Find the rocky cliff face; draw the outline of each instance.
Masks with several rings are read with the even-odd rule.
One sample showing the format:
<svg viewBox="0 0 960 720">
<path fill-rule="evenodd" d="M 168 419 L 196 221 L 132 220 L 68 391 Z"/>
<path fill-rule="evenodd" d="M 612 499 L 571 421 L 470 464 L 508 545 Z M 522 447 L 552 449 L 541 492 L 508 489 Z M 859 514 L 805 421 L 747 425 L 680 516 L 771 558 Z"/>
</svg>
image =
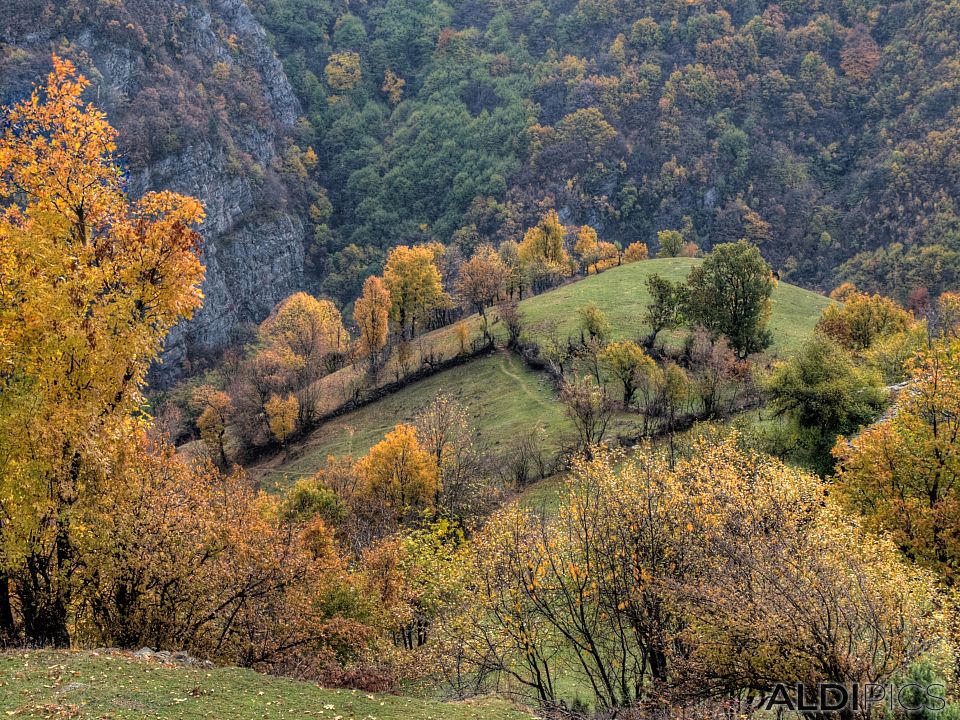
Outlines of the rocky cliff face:
<svg viewBox="0 0 960 720">
<path fill-rule="evenodd" d="M 202 228 L 206 273 L 204 307 L 194 319 L 176 328 L 169 338 L 160 377 L 170 377 L 188 368 L 192 356 L 227 345 L 239 326 L 261 320 L 278 301 L 303 285 L 304 225 L 296 208 L 295 189 L 285 178 L 281 158 L 300 109 L 281 66 L 243 0 L 129 0 L 109 5 L 90 0 L 68 4 L 43 0 L 0 0 L 0 91 L 4 103 L 21 98 L 47 70 L 51 51 L 73 59 L 92 82 L 90 98 L 104 108 L 120 132 L 120 144 L 128 165 L 130 193 L 138 195 L 149 190 L 168 189 L 198 197 L 205 204 L 207 219 Z"/>
</svg>

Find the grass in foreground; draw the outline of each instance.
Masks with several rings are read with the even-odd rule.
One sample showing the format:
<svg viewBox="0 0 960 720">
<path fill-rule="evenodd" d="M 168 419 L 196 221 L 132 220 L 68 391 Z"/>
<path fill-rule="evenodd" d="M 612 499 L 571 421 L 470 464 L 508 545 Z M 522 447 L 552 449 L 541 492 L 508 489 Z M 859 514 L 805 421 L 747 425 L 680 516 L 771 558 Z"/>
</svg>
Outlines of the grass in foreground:
<svg viewBox="0 0 960 720">
<path fill-rule="evenodd" d="M 167 665 L 115 652 L 22 651 L 0 654 L 0 711 L 4 716 L 26 718 L 89 718 L 177 720 L 211 719 L 222 720 L 260 720 L 266 718 L 325 718 L 329 720 L 527 720 L 533 716 L 517 710 L 505 702 L 494 699 L 465 703 L 448 703 L 357 691 L 324 689 L 309 683 L 261 675 L 252 671 L 235 668 L 206 669 Z"/>
</svg>

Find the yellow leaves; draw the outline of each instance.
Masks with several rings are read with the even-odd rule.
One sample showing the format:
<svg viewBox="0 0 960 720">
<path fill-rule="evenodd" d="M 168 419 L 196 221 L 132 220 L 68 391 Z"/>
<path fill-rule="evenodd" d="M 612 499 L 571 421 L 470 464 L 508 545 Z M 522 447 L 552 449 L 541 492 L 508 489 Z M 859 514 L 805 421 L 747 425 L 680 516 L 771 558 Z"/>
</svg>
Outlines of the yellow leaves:
<svg viewBox="0 0 960 720">
<path fill-rule="evenodd" d="M 405 84 L 405 80 L 397 75 L 389 68 L 386 68 L 384 76 L 384 81 L 381 90 L 387 94 L 390 105 L 396 105 L 400 102 Z"/>
<path fill-rule="evenodd" d="M 307 363 L 320 364 L 326 355 L 344 351 L 348 342 L 348 337 L 343 325 L 340 312 L 330 300 L 319 300 L 303 292 L 297 292 L 281 302 L 259 328 L 259 334 L 268 347 L 281 351 L 286 351 Z"/>
<path fill-rule="evenodd" d="M 389 316 L 391 305 L 391 297 L 382 280 L 374 275 L 365 280 L 361 297 L 357 299 L 354 308 L 354 318 L 359 330 L 360 353 L 371 359 L 386 346 L 389 330 Z"/>
<path fill-rule="evenodd" d="M 277 441 L 282 444 L 295 433 L 297 429 L 300 406 L 296 396 L 289 393 L 285 398 L 273 394 L 263 407 L 267 415 L 270 429 Z"/>
<path fill-rule="evenodd" d="M 416 246 L 399 246 L 393 249 L 388 256 L 383 275 L 383 282 L 390 295 L 391 303 L 391 318 L 396 322 L 401 333 L 410 333 L 410 338 L 416 331 L 416 324 L 425 318 L 428 313 L 447 304 L 449 299 L 443 290 L 441 276 L 435 262 L 443 251 L 432 244 Z"/>
<path fill-rule="evenodd" d="M 439 470 L 435 458 L 423 448 L 417 438 L 416 430 L 412 425 L 398 424 L 384 439 L 370 450 L 366 457 L 359 461 L 356 468 L 357 474 L 361 477 L 370 496 L 384 500 L 401 516 L 411 507 L 430 507 L 439 489 Z"/>
<path fill-rule="evenodd" d="M 564 244 L 566 231 L 555 210 L 550 210 L 535 227 L 529 229 L 517 249 L 519 259 L 523 265 L 530 267 L 535 275 L 553 274 L 566 275 L 570 273 L 570 262 Z"/>
<path fill-rule="evenodd" d="M 42 478 L 83 476 L 66 494 L 83 507 L 96 506 L 99 485 L 110 471 L 111 459 L 137 427 L 129 421 L 142 402 L 140 391 L 146 373 L 170 327 L 200 306 L 203 269 L 198 256 L 199 236 L 193 228 L 204 216 L 199 201 L 168 192 L 149 194 L 133 203 L 125 195 L 121 172 L 113 157 L 116 133 L 102 113 L 80 100 L 87 83 L 68 61 L 56 58 L 47 84 L 7 114 L 8 122 L 0 139 L 0 266 L 5 294 L 0 298 L 0 362 L 15 370 L 0 378 L 0 441 L 10 458 L 0 483 L 16 485 L 23 505 L 4 508 L 21 520 L 24 542 L 31 537 L 30 523 L 37 522 L 64 496 Z"/>
<path fill-rule="evenodd" d="M 350 91 L 360 82 L 361 76 L 360 56 L 355 52 L 344 52 L 331 55 L 325 68 L 325 73 L 328 85 L 336 91 L 341 92 Z"/>
</svg>

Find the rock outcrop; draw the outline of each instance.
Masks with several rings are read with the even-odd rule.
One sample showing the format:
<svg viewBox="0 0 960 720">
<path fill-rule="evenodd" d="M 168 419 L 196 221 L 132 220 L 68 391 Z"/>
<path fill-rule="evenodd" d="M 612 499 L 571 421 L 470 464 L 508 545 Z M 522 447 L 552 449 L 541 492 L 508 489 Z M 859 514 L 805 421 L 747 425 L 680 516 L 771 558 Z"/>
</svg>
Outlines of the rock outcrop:
<svg viewBox="0 0 960 720">
<path fill-rule="evenodd" d="M 176 328 L 169 338 L 159 378 L 170 378 L 189 366 L 191 357 L 228 345 L 239 327 L 262 319 L 278 301 L 303 285 L 305 227 L 294 197 L 295 189 L 285 178 L 282 165 L 283 150 L 301 110 L 280 63 L 266 42 L 264 32 L 242 0 L 194 0 L 190 2 L 136 0 L 107 4 L 91 0 L 66 4 L 34 0 L 0 0 L 0 90 L 4 104 L 22 98 L 46 72 L 53 51 L 73 60 L 92 82 L 89 98 L 104 108 L 120 133 L 120 147 L 127 163 L 130 193 L 138 195 L 149 190 L 168 189 L 198 197 L 205 204 L 207 219 L 202 228 L 206 273 L 204 306 L 194 319 Z"/>
</svg>

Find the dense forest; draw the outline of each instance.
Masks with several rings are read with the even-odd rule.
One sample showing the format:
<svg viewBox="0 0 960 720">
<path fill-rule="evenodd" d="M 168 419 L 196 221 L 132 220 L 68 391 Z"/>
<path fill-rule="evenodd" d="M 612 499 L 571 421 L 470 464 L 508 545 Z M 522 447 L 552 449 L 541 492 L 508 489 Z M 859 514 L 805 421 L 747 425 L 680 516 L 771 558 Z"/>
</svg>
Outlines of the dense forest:
<svg viewBox="0 0 960 720">
<path fill-rule="evenodd" d="M 325 292 L 345 300 L 358 293 L 363 274 L 382 261 L 384 250 L 402 241 L 437 239 L 469 253 L 478 242 L 512 237 L 550 204 L 570 223 L 590 223 L 609 241 L 652 241 L 656 230 L 682 227 L 705 246 L 746 237 L 759 246 L 786 280 L 823 286 L 849 278 L 868 291 L 881 289 L 906 302 L 911 292 L 938 292 L 957 281 L 960 221 L 955 204 L 960 180 L 956 128 L 960 6 L 953 2 L 638 2 L 436 2 L 397 0 L 359 4 L 303 0 L 258 0 L 254 3 L 307 113 L 297 141 L 316 150 L 313 256 Z"/>
</svg>

